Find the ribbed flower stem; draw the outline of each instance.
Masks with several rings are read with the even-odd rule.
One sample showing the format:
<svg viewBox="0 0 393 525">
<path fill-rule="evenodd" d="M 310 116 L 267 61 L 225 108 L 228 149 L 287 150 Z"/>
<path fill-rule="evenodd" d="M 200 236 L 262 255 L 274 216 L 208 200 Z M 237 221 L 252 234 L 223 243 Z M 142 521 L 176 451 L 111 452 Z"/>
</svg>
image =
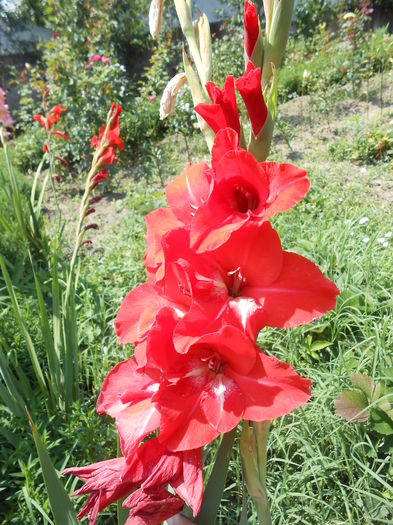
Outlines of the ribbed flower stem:
<svg viewBox="0 0 393 525">
<path fill-rule="evenodd" d="M 258 515 L 259 525 L 271 525 L 271 519 L 269 505 L 266 490 L 266 472 L 267 450 L 267 438 L 270 425 L 270 421 L 266 421 L 258 423 L 253 423 L 252 429 L 248 421 L 244 421 L 240 442 L 240 452 L 242 464 L 244 480 L 251 498 L 252 498 Z"/>
</svg>

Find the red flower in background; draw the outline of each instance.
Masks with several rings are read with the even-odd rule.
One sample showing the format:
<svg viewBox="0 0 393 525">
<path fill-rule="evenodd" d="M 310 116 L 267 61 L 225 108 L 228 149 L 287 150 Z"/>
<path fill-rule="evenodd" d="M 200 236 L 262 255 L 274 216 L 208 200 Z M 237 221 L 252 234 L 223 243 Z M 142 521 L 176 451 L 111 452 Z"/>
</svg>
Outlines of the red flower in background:
<svg viewBox="0 0 393 525">
<path fill-rule="evenodd" d="M 98 137 L 94 136 L 91 141 L 91 148 L 95 147 L 99 153 L 98 162 L 100 166 L 110 165 L 117 160 L 115 147 L 119 152 L 123 152 L 124 146 L 123 140 L 120 137 L 120 131 L 119 116 L 122 111 L 122 106 L 113 103 L 111 109 L 111 114 L 110 116 L 112 120 L 109 128 L 104 138 L 106 127 L 105 125 L 101 126 Z"/>
<path fill-rule="evenodd" d="M 60 120 L 61 114 L 62 113 L 67 111 L 66 109 L 61 106 L 61 104 L 58 104 L 51 109 L 47 118 L 40 114 L 33 116 L 33 120 L 37 121 L 38 122 L 43 126 L 45 130 L 50 130 L 53 124 L 58 122 Z"/>
</svg>

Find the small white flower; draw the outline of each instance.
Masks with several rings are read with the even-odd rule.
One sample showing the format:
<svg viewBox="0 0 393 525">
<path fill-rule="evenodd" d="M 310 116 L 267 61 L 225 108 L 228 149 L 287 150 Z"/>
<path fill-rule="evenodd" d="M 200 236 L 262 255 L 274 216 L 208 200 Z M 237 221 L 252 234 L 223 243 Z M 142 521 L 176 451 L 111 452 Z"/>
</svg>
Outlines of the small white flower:
<svg viewBox="0 0 393 525">
<path fill-rule="evenodd" d="M 338 201 L 339 202 L 343 202 L 343 198 L 339 198 Z"/>
<path fill-rule="evenodd" d="M 384 237 L 386 238 L 390 238 L 392 235 L 392 231 L 390 231 L 386 233 Z"/>
<path fill-rule="evenodd" d="M 363 243 L 368 243 L 370 240 L 370 238 L 368 237 L 364 237 L 362 240 Z"/>
<path fill-rule="evenodd" d="M 384 248 L 388 247 L 388 243 L 389 244 L 386 240 L 384 243 L 383 241 L 382 247 Z"/>
<path fill-rule="evenodd" d="M 360 171 L 362 174 L 366 174 L 367 172 L 367 171 L 366 167 L 362 167 L 360 170 Z"/>
<path fill-rule="evenodd" d="M 369 218 L 365 216 L 366 217 L 362 217 L 359 221 L 359 225 L 362 225 L 368 222 L 369 220 Z"/>
<path fill-rule="evenodd" d="M 385 238 L 377 238 L 377 242 L 382 244 L 383 243 L 385 242 Z"/>
<path fill-rule="evenodd" d="M 126 71 L 126 67 L 125 66 L 121 64 L 120 66 L 119 64 L 119 69 L 124 72 Z"/>
</svg>

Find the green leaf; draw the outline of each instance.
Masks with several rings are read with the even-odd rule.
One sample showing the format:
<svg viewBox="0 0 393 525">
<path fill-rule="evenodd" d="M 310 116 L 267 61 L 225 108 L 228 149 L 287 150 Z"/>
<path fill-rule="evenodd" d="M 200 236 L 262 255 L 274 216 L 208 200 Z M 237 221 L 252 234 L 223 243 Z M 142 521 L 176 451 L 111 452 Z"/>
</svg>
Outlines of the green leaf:
<svg viewBox="0 0 393 525">
<path fill-rule="evenodd" d="M 17 300 L 10 277 L 6 268 L 5 262 L 2 256 L 0 254 L 0 266 L 7 289 L 8 293 L 10 297 L 15 319 L 23 335 L 37 381 L 43 393 L 47 396 L 47 389 L 42 370 L 32 341 L 30 335 L 24 322 L 23 316 L 18 304 Z"/>
<path fill-rule="evenodd" d="M 393 435 L 393 421 L 384 411 L 377 409 L 371 409 L 370 425 L 372 429 L 380 434 L 385 435 Z"/>
<path fill-rule="evenodd" d="M 38 454 L 41 466 L 45 484 L 48 494 L 53 515 L 56 525 L 78 525 L 78 523 L 75 510 L 70 499 L 58 477 L 57 473 L 51 461 L 47 451 L 35 429 L 34 425 L 29 414 L 27 414 L 29 419 L 35 444 Z"/>
<path fill-rule="evenodd" d="M 225 485 L 229 463 L 229 462 L 237 429 L 236 427 L 231 431 L 223 435 L 222 441 L 216 455 L 216 460 L 208 481 L 204 494 L 201 510 L 196 519 L 195 522 L 200 525 L 214 525 L 216 521 L 216 517 L 219 507 Z"/>
<path fill-rule="evenodd" d="M 314 351 L 318 351 L 326 348 L 331 345 L 331 342 L 326 340 L 315 340 L 311 345 L 310 350 L 314 352 Z"/>
<path fill-rule="evenodd" d="M 364 422 L 368 420 L 369 416 L 369 411 L 367 410 L 368 404 L 368 400 L 364 393 L 358 390 L 345 390 L 339 394 L 334 403 L 335 412 L 338 416 L 347 421 L 356 422 Z"/>
<path fill-rule="evenodd" d="M 356 386 L 366 395 L 369 400 L 371 400 L 373 395 L 373 379 L 370 377 L 364 374 L 358 373 L 352 373 L 350 376 L 352 383 Z"/>
</svg>

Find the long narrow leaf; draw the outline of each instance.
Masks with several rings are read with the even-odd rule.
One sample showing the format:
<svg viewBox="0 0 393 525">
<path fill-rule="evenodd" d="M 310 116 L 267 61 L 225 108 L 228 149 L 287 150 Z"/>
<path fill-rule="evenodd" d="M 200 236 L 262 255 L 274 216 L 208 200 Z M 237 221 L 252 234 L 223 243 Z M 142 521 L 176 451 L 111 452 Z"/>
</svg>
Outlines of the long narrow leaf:
<svg viewBox="0 0 393 525">
<path fill-rule="evenodd" d="M 32 259 L 31 261 L 37 296 L 39 305 L 40 313 L 41 329 L 44 341 L 48 362 L 49 369 L 51 380 L 50 385 L 50 389 L 55 402 L 60 399 L 60 364 L 54 347 L 53 336 L 49 323 L 48 312 L 44 299 L 41 287 L 34 269 Z"/>
<path fill-rule="evenodd" d="M 0 254 L 0 265 L 11 302 L 15 318 L 25 340 L 30 358 L 37 381 L 43 393 L 47 396 L 47 389 L 43 373 L 41 369 L 35 349 L 29 333 L 23 319 L 12 284 L 3 258 Z"/>
<path fill-rule="evenodd" d="M 18 407 L 17 410 L 18 415 L 22 417 L 24 416 L 24 407 L 26 403 L 23 399 L 20 386 L 10 367 L 5 355 L 0 346 L 0 374 L 4 382 L 6 387 L 16 406 Z"/>
<path fill-rule="evenodd" d="M 51 461 L 47 451 L 40 438 L 28 413 L 28 415 L 35 444 L 38 454 L 41 466 L 45 484 L 47 490 L 52 511 L 56 525 L 78 525 L 78 523 L 75 510 L 71 501 L 63 486 Z"/>
</svg>

